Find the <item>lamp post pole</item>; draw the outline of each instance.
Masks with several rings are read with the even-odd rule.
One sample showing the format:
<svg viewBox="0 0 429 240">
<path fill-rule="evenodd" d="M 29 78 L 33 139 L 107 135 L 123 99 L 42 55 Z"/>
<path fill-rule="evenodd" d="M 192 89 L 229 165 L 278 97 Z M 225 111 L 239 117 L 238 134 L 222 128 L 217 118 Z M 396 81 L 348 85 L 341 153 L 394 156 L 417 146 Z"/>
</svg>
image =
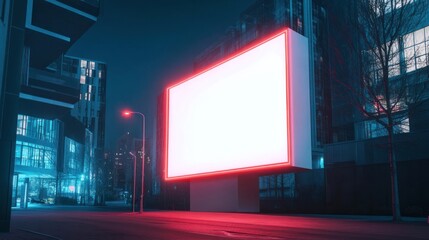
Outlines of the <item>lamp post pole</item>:
<svg viewBox="0 0 429 240">
<path fill-rule="evenodd" d="M 131 152 L 128 153 L 133 157 L 134 163 L 134 167 L 133 184 L 133 190 L 132 207 L 132 211 L 134 214 L 135 210 L 135 201 L 136 197 L 135 199 L 136 193 L 136 155 L 135 155 Z"/>
<path fill-rule="evenodd" d="M 137 115 L 141 116 L 142 120 L 142 164 L 141 183 L 141 189 L 140 202 L 140 206 L 139 213 L 142 213 L 143 211 L 143 206 L 144 188 L 144 168 L 145 160 L 144 162 L 145 156 L 145 115 L 142 113 L 140 112 L 126 111 L 123 113 L 125 116 L 129 116 L 133 114 L 137 114 Z"/>
</svg>

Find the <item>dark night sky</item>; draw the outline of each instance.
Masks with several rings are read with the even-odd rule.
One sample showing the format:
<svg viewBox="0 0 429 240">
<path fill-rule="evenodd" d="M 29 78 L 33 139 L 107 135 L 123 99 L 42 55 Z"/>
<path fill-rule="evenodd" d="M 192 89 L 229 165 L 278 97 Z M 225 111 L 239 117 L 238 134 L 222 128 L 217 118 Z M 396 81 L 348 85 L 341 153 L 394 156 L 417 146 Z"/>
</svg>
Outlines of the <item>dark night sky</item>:
<svg viewBox="0 0 429 240">
<path fill-rule="evenodd" d="M 126 120 L 120 116 L 121 109 L 128 108 L 145 113 L 147 123 L 147 137 L 152 137 L 154 133 L 157 97 L 166 85 L 177 80 L 190 75 L 194 58 L 212 44 L 218 42 L 228 27 L 234 24 L 239 17 L 240 12 L 246 9 L 255 0 L 142 0 L 126 0 L 120 1 L 108 0 L 102 1 L 101 12 L 97 22 L 89 29 L 67 53 L 68 55 L 101 61 L 107 63 L 107 95 L 106 118 L 106 146 L 108 150 L 114 150 L 116 139 L 128 131 L 137 137 L 141 136 L 141 121 L 137 116 L 132 119 Z"/>
</svg>

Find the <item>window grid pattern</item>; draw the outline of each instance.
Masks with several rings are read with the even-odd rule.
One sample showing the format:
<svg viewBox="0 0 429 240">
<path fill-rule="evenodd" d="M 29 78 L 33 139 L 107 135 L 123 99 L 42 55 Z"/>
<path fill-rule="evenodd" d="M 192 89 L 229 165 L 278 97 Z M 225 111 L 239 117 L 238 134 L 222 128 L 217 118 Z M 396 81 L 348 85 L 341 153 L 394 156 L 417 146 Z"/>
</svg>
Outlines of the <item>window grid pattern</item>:
<svg viewBox="0 0 429 240">
<path fill-rule="evenodd" d="M 26 166 L 45 169 L 54 169 L 56 165 L 57 159 L 57 153 L 55 149 L 50 147 L 37 144 L 20 141 L 16 141 L 15 154 L 15 164 L 17 165 Z"/>
<path fill-rule="evenodd" d="M 16 134 L 22 136 L 40 140 L 45 141 L 49 143 L 55 143 L 57 140 L 58 128 L 58 124 L 53 120 L 44 119 L 23 115 L 18 115 L 17 122 L 17 130 Z"/>
<path fill-rule="evenodd" d="M 83 149 L 84 151 L 83 145 L 74 140 L 70 138 L 66 137 L 65 139 L 64 152 L 65 166 L 67 170 L 67 172 L 74 174 L 81 172 L 83 165 L 82 167 L 83 157 Z"/>
<path fill-rule="evenodd" d="M 403 36 L 404 50 L 404 55 L 406 63 L 406 72 L 411 72 L 424 67 L 428 66 L 429 57 L 428 59 L 429 51 L 429 26 L 425 27 L 418 30 Z"/>
</svg>

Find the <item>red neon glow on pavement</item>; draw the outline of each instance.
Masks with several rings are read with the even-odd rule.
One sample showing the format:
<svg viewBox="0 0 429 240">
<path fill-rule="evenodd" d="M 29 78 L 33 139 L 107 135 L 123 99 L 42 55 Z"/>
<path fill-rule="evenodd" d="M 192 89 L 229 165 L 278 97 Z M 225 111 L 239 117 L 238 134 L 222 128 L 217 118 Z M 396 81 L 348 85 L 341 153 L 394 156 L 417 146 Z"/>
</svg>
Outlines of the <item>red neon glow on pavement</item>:
<svg viewBox="0 0 429 240">
<path fill-rule="evenodd" d="M 166 158 L 166 180 L 180 179 L 240 172 L 273 169 L 290 166 L 292 158 L 291 144 L 290 101 L 290 70 L 287 30 L 282 30 L 235 55 L 197 74 L 167 88 L 166 105 L 166 146 L 165 150 Z"/>
</svg>

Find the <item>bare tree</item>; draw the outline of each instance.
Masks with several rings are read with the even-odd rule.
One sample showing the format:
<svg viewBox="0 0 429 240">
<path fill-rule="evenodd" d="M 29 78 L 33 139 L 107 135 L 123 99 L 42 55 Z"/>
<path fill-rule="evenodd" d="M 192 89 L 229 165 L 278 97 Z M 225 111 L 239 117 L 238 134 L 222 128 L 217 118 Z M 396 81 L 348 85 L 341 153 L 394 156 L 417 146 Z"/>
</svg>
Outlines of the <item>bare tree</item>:
<svg viewBox="0 0 429 240">
<path fill-rule="evenodd" d="M 398 186 L 397 165 L 395 155 L 394 133 L 409 132 L 409 117 L 419 103 L 427 99 L 427 92 L 421 83 L 428 80 L 427 67 L 429 58 L 425 52 L 425 44 L 419 45 L 415 44 L 413 32 L 417 30 L 427 14 L 429 9 L 426 0 L 359 0 L 350 2 L 350 20 L 351 28 L 347 30 L 353 32 L 356 38 L 350 47 L 354 53 L 355 59 L 350 64 L 354 64 L 356 75 L 345 81 L 340 80 L 342 86 L 346 88 L 354 104 L 362 115 L 365 121 L 379 127 L 378 136 L 387 134 L 387 146 L 391 185 L 392 217 L 395 222 L 400 221 L 401 217 Z"/>
</svg>

